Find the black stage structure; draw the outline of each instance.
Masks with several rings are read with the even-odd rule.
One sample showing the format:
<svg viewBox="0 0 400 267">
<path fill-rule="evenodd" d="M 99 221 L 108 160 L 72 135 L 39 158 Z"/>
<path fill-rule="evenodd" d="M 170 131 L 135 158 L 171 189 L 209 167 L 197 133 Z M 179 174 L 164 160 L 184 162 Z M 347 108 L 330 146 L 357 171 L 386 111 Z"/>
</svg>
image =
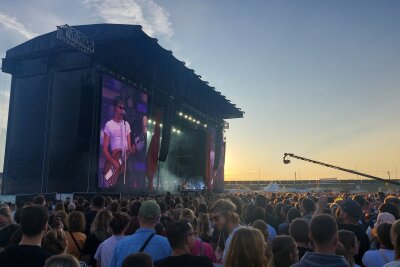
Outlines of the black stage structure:
<svg viewBox="0 0 400 267">
<path fill-rule="evenodd" d="M 102 186 L 100 180 L 102 175 L 101 142 L 104 134 L 101 128 L 102 116 L 108 112 L 109 100 L 117 94 L 123 96 L 125 105 L 135 106 L 132 122 L 132 133 L 139 122 L 141 129 L 131 137 L 135 140 L 142 133 L 145 137 L 141 145 L 144 152 L 140 160 L 136 155 L 132 164 L 136 177 L 142 177 L 143 181 L 131 183 L 125 192 L 171 189 L 191 183 L 193 178 L 199 186 L 220 190 L 223 186 L 223 168 L 225 143 L 223 134 L 227 119 L 242 118 L 244 113 L 182 62 L 175 58 L 171 52 L 161 47 L 156 40 L 143 33 L 141 26 L 108 24 L 74 26 L 73 28 L 87 36 L 94 42 L 94 53 L 86 54 L 57 39 L 57 31 L 44 34 L 8 50 L 2 64 L 2 71 L 12 75 L 2 194 L 62 192 L 116 192 L 118 188 Z M 149 149 L 157 150 L 156 163 L 149 164 Z M 152 136 L 157 136 L 160 143 L 151 149 Z M 153 179 L 147 177 L 151 164 Z M 157 135 L 157 128 L 162 132 Z"/>
</svg>

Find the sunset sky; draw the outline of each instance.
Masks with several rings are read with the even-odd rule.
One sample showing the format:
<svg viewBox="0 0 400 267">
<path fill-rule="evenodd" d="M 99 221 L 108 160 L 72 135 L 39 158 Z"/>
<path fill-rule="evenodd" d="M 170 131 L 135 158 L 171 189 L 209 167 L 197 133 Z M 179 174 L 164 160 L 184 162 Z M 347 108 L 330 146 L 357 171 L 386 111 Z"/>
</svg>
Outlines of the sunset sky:
<svg viewBox="0 0 400 267">
<path fill-rule="evenodd" d="M 293 179 L 295 171 L 299 179 L 318 178 L 358 178 L 350 175 L 296 160 L 289 165 L 282 164 L 283 153 L 287 152 L 361 171 L 384 178 L 400 176 L 400 1 L 339 0 L 335 1 L 306 0 L 286 1 L 170 0 L 166 1 L 124 0 L 74 0 L 70 1 L 52 0 L 2 0 L 0 4 L 0 55 L 4 58 L 6 50 L 33 37 L 56 29 L 56 25 L 69 24 L 113 23 L 142 24 L 145 32 L 158 39 L 163 47 L 172 51 L 179 58 L 246 112 L 244 119 L 230 120 L 230 128 L 227 132 L 226 180 L 256 180 L 260 177 L 264 180 Z M 0 74 L 0 122 L 2 143 L 0 149 L 4 151 L 5 130 L 7 123 L 8 97 L 11 77 L 7 75 Z M 3 156 L 1 152 L 0 165 L 2 170 Z"/>
</svg>

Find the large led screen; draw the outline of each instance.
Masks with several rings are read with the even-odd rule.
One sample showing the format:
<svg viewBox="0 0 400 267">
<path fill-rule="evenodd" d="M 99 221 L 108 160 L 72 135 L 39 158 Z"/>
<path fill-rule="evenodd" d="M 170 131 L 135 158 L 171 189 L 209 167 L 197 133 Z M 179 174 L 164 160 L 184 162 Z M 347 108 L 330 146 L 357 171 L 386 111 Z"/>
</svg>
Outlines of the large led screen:
<svg viewBox="0 0 400 267">
<path fill-rule="evenodd" d="M 132 86 L 126 84 L 107 75 L 102 75 L 102 93 L 100 137 L 98 184 L 99 188 L 107 188 L 125 192 L 135 189 L 145 189 L 146 185 L 146 144 L 147 122 L 147 95 Z"/>
<path fill-rule="evenodd" d="M 208 189 L 223 189 L 224 185 L 224 176 L 225 154 L 225 148 L 226 144 L 223 139 L 219 140 L 220 144 L 217 144 L 218 140 L 217 137 L 217 133 L 215 128 L 209 127 L 207 133 L 207 163 L 207 169 L 206 184 Z M 215 165 L 216 156 L 219 154 L 215 152 L 220 148 L 219 161 L 218 167 Z"/>
</svg>

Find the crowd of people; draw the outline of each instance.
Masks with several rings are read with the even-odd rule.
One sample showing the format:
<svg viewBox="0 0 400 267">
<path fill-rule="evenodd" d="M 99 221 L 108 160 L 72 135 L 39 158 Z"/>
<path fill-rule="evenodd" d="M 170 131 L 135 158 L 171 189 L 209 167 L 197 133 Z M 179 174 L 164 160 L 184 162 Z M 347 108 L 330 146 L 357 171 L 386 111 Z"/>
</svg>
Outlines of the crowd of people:
<svg viewBox="0 0 400 267">
<path fill-rule="evenodd" d="M 222 266 L 227 267 L 301 267 L 305 266 L 354 267 L 358 266 L 373 267 L 389 267 L 400 266 L 400 198 L 396 195 L 386 195 L 381 192 L 374 194 L 324 194 L 270 193 L 253 192 L 233 194 L 194 193 L 183 195 L 136 196 L 117 200 L 98 195 L 89 200 L 80 197 L 48 203 L 41 194 L 19 208 L 13 203 L 0 204 L 0 266 L 65 267 L 91 266 L 96 267 L 177 267 L 183 266 L 200 267 Z"/>
</svg>

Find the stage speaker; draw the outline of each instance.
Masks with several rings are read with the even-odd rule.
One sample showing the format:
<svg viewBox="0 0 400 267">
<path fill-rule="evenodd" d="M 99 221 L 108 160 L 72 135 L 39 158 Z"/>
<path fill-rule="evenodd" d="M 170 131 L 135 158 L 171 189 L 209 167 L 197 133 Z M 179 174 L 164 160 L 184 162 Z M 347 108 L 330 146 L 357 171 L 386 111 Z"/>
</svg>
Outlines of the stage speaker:
<svg viewBox="0 0 400 267">
<path fill-rule="evenodd" d="M 21 69 L 21 64 L 6 58 L 3 58 L 2 61 L 2 71 L 6 73 L 15 74 L 19 74 Z"/>
<path fill-rule="evenodd" d="M 175 114 L 174 103 L 172 99 L 169 99 L 167 104 L 165 108 L 164 107 L 163 118 L 162 137 L 160 146 L 159 157 L 159 161 L 164 162 L 166 161 L 168 154 L 170 143 L 171 138 L 172 122 L 174 114 Z"/>
<path fill-rule="evenodd" d="M 215 148 L 215 153 L 214 164 L 213 169 L 216 170 L 218 169 L 220 161 L 221 155 L 221 147 L 223 139 L 223 133 L 222 129 L 218 128 L 216 128 Z"/>
</svg>

